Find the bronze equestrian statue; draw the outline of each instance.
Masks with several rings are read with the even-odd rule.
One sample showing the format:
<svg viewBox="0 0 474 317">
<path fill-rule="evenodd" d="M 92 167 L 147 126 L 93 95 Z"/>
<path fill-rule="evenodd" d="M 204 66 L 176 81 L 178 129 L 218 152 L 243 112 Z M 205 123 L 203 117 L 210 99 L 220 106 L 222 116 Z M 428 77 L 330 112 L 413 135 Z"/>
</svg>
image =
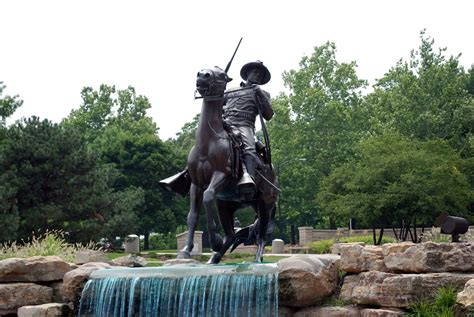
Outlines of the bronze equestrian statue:
<svg viewBox="0 0 474 317">
<path fill-rule="evenodd" d="M 232 80 L 225 71 L 217 67 L 200 71 L 197 75 L 196 87 L 203 100 L 199 124 L 196 131 L 195 144 L 188 155 L 187 170 L 159 182 L 167 188 L 181 194 L 186 194 L 189 187 L 190 201 L 190 209 L 187 220 L 188 233 L 185 247 L 178 253 L 178 258 L 190 258 L 193 247 L 193 236 L 198 222 L 200 207 L 204 205 L 210 244 L 214 253 L 208 263 L 218 263 L 229 248 L 235 249 L 240 243 L 257 243 L 256 261 L 261 263 L 267 236 L 273 229 L 272 223 L 275 213 L 275 206 L 279 192 L 276 176 L 271 164 L 269 149 L 259 142 L 254 142 L 254 126 L 257 113 L 267 119 L 273 115 L 268 94 L 256 85 L 269 82 L 270 74 L 262 62 L 258 62 L 246 64 L 242 69 L 241 76 L 246 82 L 242 84 L 242 88 L 226 92 L 226 84 Z M 250 205 L 256 212 L 256 222 L 235 232 L 234 228 L 234 218 L 236 210 Z M 223 227 L 224 240 L 217 233 L 217 226 L 220 222 Z"/>
</svg>

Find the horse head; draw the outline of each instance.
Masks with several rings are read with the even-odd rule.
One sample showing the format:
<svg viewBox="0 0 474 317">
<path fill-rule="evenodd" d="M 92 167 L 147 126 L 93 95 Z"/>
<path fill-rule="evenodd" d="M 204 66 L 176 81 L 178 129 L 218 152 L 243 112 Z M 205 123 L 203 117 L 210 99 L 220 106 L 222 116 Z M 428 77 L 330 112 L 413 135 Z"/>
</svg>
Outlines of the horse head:
<svg viewBox="0 0 474 317">
<path fill-rule="evenodd" d="M 198 91 L 202 97 L 217 96 L 222 96 L 226 88 L 227 83 L 233 80 L 220 68 L 216 66 L 212 69 L 204 69 L 197 73 L 196 87 Z"/>
</svg>

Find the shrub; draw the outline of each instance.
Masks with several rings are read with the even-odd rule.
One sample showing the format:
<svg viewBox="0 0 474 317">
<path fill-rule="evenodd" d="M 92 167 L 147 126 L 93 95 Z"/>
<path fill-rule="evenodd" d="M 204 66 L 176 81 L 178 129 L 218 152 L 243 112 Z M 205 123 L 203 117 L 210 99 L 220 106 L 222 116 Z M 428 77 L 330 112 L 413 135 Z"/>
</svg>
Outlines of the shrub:
<svg viewBox="0 0 474 317">
<path fill-rule="evenodd" d="M 84 246 L 79 244 L 70 244 L 66 242 L 64 237 L 68 234 L 61 230 L 54 230 L 52 231 L 47 231 L 43 234 L 35 235 L 35 233 L 30 241 L 22 241 L 21 243 L 13 242 L 0 245 L 0 260 L 3 259 L 15 257 L 20 258 L 25 258 L 35 256 L 57 256 L 66 261 L 72 262 L 77 252 L 83 249 L 98 249 L 94 243 L 90 243 Z"/>
<path fill-rule="evenodd" d="M 313 242 L 309 244 L 311 254 L 312 253 L 321 254 L 325 254 L 333 252 L 332 251 L 332 247 L 335 242 L 331 239 L 326 239 L 328 240 L 321 240 Z"/>
<path fill-rule="evenodd" d="M 363 242 L 367 244 L 373 244 L 373 237 L 370 235 L 364 235 L 362 236 L 339 237 L 339 242 L 350 243 L 359 242 Z M 384 236 L 383 235 L 381 244 L 388 243 L 392 243 L 396 242 L 396 239 L 390 237 Z"/>
<path fill-rule="evenodd" d="M 424 300 L 409 307 L 409 316 L 418 317 L 430 317 L 434 316 L 451 317 L 455 317 L 455 307 L 457 292 L 456 288 L 451 286 L 447 286 L 439 289 L 436 293 L 433 299 Z"/>
</svg>

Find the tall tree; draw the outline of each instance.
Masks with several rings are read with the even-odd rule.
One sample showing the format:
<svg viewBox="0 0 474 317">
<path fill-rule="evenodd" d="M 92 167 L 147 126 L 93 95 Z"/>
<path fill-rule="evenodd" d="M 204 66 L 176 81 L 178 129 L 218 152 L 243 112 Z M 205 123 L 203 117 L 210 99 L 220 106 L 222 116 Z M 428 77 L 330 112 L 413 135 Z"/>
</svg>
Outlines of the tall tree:
<svg viewBox="0 0 474 317">
<path fill-rule="evenodd" d="M 421 47 L 416 51 L 412 51 L 409 61 L 401 60 L 393 67 L 377 82 L 373 93 L 369 95 L 364 105 L 365 115 L 371 123 L 370 127 L 373 133 L 380 134 L 389 131 L 396 131 L 402 135 L 423 140 L 439 138 L 447 140 L 451 146 L 461 151 L 465 158 L 473 155 L 469 141 L 473 134 L 474 120 L 474 96 L 472 92 L 473 71 L 466 72 L 459 63 L 459 55 L 446 57 L 446 48 L 435 50 L 433 39 L 425 35 L 425 31 L 421 31 Z"/>
<path fill-rule="evenodd" d="M 296 225 L 312 225 L 323 222 L 320 207 L 314 204 L 314 198 L 318 190 L 320 180 L 331 172 L 333 168 L 342 164 L 352 156 L 352 145 L 358 140 L 359 135 L 356 112 L 362 101 L 362 91 L 367 85 L 366 81 L 359 79 L 356 73 L 356 62 L 341 63 L 336 60 L 336 47 L 332 42 L 315 48 L 312 56 L 304 56 L 300 62 L 298 70 L 291 70 L 283 74 L 284 83 L 289 90 L 289 94 L 280 94 L 273 102 L 277 115 L 269 124 L 276 165 L 280 167 L 279 172 L 283 190 L 281 205 L 286 219 L 292 223 L 293 237 Z"/>
<path fill-rule="evenodd" d="M 474 201 L 474 192 L 462 171 L 465 160 L 444 141 L 438 140 L 421 141 L 405 138 L 395 134 L 386 134 L 382 136 L 371 138 L 361 142 L 356 148 L 357 154 L 355 159 L 337 168 L 323 180 L 318 198 L 326 213 L 334 214 L 340 219 L 348 219 L 353 216 L 365 226 L 397 227 L 406 229 L 403 239 L 407 237 L 409 224 L 423 224 L 431 226 L 436 216 L 444 211 L 458 215 L 467 215 L 469 206 Z"/>
<path fill-rule="evenodd" d="M 119 231 L 125 228 L 133 228 L 138 218 L 133 214 L 126 217 L 120 217 L 124 210 L 133 209 L 141 200 L 144 194 L 139 190 L 127 190 L 117 193 L 110 186 L 116 176 L 112 169 L 98 163 L 96 155 L 90 151 L 81 135 L 73 129 L 33 117 L 9 127 L 6 136 L 0 147 L 0 169 L 3 180 L 0 192 L 2 199 L 2 213 L 9 215 L 1 220 L 6 222 L 5 228 L 11 228 L 0 239 L 5 240 L 30 237 L 35 230 L 62 229 L 68 232 L 70 241 L 81 241 L 85 242 L 105 234 L 107 230 Z M 112 223 L 118 216 L 122 219 L 122 223 Z"/>
<path fill-rule="evenodd" d="M 18 95 L 12 96 L 7 95 L 3 96 L 3 91 L 5 90 L 6 86 L 1 80 L 0 83 L 0 127 L 4 126 L 5 124 L 5 119 L 11 116 L 16 110 L 18 108 L 23 104 L 23 102 L 19 97 Z"/>
<path fill-rule="evenodd" d="M 178 160 L 174 150 L 167 144 L 161 141 L 157 134 L 158 128 L 151 118 L 147 116 L 146 112 L 151 106 L 147 98 L 136 94 L 135 90 L 132 86 L 124 90 L 117 90 L 113 87 L 101 85 L 98 92 L 90 88 L 83 89 L 83 103 L 79 109 L 72 112 L 66 122 L 81 129 L 88 138 L 90 143 L 90 148 L 97 152 L 103 162 L 112 164 L 120 174 L 114 183 L 115 188 L 121 190 L 128 188 L 141 188 L 144 192 L 144 201 L 135 210 L 139 215 L 138 228 L 136 232 L 145 236 L 145 248 L 148 248 L 148 238 L 150 233 L 154 231 L 165 233 L 174 232 L 179 222 L 184 222 L 184 211 L 179 209 L 180 205 L 172 195 L 157 185 L 159 180 L 171 175 L 179 170 Z"/>
</svg>

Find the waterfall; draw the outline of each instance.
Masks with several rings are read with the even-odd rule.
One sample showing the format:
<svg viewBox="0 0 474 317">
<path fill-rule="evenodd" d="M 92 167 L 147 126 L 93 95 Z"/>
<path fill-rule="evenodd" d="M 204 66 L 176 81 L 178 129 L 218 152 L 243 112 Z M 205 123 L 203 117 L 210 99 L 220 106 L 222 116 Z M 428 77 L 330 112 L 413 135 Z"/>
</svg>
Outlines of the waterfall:
<svg viewBox="0 0 474 317">
<path fill-rule="evenodd" d="M 190 317 L 207 316 L 228 316 L 232 317 L 255 316 L 278 316 L 278 271 L 276 265 L 270 264 L 239 264 L 235 265 L 180 265 L 171 267 L 98 270 L 94 272 L 84 288 L 80 303 L 79 316 L 116 316 L 120 317 L 133 316 L 145 317 L 162 316 Z"/>
</svg>

